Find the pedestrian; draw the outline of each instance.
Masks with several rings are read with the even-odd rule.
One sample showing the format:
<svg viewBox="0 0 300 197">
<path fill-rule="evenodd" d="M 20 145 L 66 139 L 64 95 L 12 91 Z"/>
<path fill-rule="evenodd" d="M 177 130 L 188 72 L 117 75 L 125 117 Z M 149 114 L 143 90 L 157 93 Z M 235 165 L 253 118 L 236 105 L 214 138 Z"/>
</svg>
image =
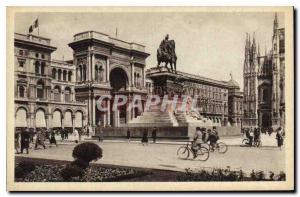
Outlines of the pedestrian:
<svg viewBox="0 0 300 197">
<path fill-rule="evenodd" d="M 282 133 L 283 135 L 282 129 L 280 126 L 277 130 L 276 136 L 277 144 L 281 151 L 281 147 L 283 144 L 283 137 Z"/>
<path fill-rule="evenodd" d="M 79 141 L 79 133 L 77 129 L 74 129 L 73 136 L 74 134 L 75 143 L 77 144 Z"/>
<path fill-rule="evenodd" d="M 68 135 L 69 133 L 67 129 L 65 129 L 65 139 L 68 139 Z"/>
<path fill-rule="evenodd" d="M 152 133 L 153 144 L 154 143 L 156 143 L 157 133 L 157 129 L 158 128 L 154 127 Z"/>
<path fill-rule="evenodd" d="M 270 135 L 271 137 L 271 135 L 273 132 L 273 128 L 271 126 L 268 130 L 269 137 Z"/>
<path fill-rule="evenodd" d="M 35 136 L 34 130 L 32 128 L 29 130 L 30 142 L 31 143 L 33 143 L 34 139 L 34 134 Z"/>
<path fill-rule="evenodd" d="M 79 141 L 81 141 L 81 139 L 83 131 L 80 129 L 78 131 L 79 137 Z"/>
<path fill-rule="evenodd" d="M 20 135 L 19 131 L 16 131 L 15 134 L 15 139 L 14 137 L 15 142 L 15 146 L 16 154 L 17 154 L 21 153 L 19 151 L 20 145 L 19 141 L 20 139 Z"/>
<path fill-rule="evenodd" d="M 21 135 L 21 154 L 22 154 L 24 149 L 26 150 L 26 154 L 29 154 L 29 145 L 30 137 L 29 132 L 26 128 L 25 130 L 22 130 Z"/>
<path fill-rule="evenodd" d="M 50 134 L 50 145 L 55 144 L 57 147 L 57 144 L 55 136 L 55 132 L 53 130 Z"/>
<path fill-rule="evenodd" d="M 43 146 L 44 149 L 46 149 L 46 147 L 44 143 L 45 139 L 45 135 L 44 134 L 40 129 L 37 133 L 35 145 L 35 148 L 36 150 L 39 145 Z"/>
<path fill-rule="evenodd" d="M 127 130 L 127 134 L 126 137 L 129 144 L 130 141 L 131 134 L 129 129 L 129 127 Z"/>
<path fill-rule="evenodd" d="M 50 142 L 50 133 L 48 129 L 45 129 L 45 140 L 49 140 Z"/>
<path fill-rule="evenodd" d="M 60 129 L 61 140 L 63 141 L 64 139 L 64 130 L 62 129 Z"/>
<path fill-rule="evenodd" d="M 143 147 L 145 144 L 148 145 L 148 134 L 147 129 L 144 129 L 142 136 L 142 140 L 141 140 Z"/>
</svg>

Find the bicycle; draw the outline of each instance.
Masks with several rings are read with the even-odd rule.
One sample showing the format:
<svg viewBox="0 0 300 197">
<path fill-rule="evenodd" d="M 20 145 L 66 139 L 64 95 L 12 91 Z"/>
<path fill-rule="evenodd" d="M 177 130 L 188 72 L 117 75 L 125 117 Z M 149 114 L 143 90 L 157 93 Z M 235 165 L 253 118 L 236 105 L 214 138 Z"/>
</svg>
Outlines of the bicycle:
<svg viewBox="0 0 300 197">
<path fill-rule="evenodd" d="M 192 145 L 188 143 L 187 144 L 179 147 L 177 151 L 177 156 L 182 159 L 187 159 L 191 156 L 189 155 L 195 155 L 193 154 Z M 199 158 L 200 161 L 204 161 L 208 160 L 209 156 L 209 149 L 205 147 L 201 146 L 201 143 L 200 146 L 196 153 L 196 157 L 193 159 L 198 158 Z"/>
<path fill-rule="evenodd" d="M 258 138 L 258 139 L 254 141 L 253 139 L 253 143 L 252 146 L 258 147 L 262 146 L 262 142 L 260 138 Z M 249 144 L 249 140 L 250 139 L 246 138 L 242 140 L 242 145 L 247 146 L 251 146 Z"/>
<path fill-rule="evenodd" d="M 214 150 L 211 144 L 207 143 L 208 147 L 209 147 L 209 151 L 214 152 L 215 149 L 217 149 L 219 153 L 222 153 L 223 154 L 227 152 L 228 148 L 228 146 L 223 142 L 217 142 L 214 146 Z"/>
</svg>

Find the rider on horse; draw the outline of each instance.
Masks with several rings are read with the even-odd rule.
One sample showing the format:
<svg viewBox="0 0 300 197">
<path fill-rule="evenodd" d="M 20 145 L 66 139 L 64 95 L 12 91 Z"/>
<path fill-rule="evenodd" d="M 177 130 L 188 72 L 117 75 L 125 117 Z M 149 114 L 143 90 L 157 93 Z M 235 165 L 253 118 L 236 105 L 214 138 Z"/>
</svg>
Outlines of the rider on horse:
<svg viewBox="0 0 300 197">
<path fill-rule="evenodd" d="M 170 63 L 171 69 L 173 72 L 173 66 L 174 64 L 174 69 L 176 72 L 176 63 L 177 57 L 175 51 L 175 41 L 173 40 L 169 40 L 169 35 L 167 34 L 164 39 L 165 40 L 162 40 L 158 49 L 157 52 L 158 68 L 161 62 L 165 62 L 165 67 L 167 68 L 168 63 Z"/>
</svg>

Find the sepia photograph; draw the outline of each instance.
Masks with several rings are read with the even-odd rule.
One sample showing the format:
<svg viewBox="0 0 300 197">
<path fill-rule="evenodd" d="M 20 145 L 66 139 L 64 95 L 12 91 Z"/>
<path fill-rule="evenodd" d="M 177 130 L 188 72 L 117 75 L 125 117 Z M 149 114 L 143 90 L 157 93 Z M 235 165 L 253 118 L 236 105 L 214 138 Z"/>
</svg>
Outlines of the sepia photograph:
<svg viewBox="0 0 300 197">
<path fill-rule="evenodd" d="M 294 28 L 294 7 L 7 7 L 7 183 L 8 191 L 264 191 L 294 191 Z"/>
</svg>

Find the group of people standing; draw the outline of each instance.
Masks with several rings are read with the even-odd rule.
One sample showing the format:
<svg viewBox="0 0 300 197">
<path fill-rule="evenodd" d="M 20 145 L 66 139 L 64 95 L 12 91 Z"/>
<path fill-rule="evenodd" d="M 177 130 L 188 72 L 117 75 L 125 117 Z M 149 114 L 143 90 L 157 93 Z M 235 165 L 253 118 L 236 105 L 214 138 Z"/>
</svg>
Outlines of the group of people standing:
<svg viewBox="0 0 300 197">
<path fill-rule="evenodd" d="M 57 146 L 57 144 L 56 135 L 60 134 L 61 138 L 62 141 L 68 139 L 69 137 L 69 131 L 65 129 L 57 130 L 56 131 L 52 129 L 39 129 L 35 132 L 31 131 L 27 128 L 23 129 L 18 129 L 15 133 L 15 150 L 17 154 L 22 154 L 25 150 L 27 155 L 28 153 L 29 155 L 30 143 L 34 144 L 34 148 L 37 149 L 40 147 L 46 149 L 45 141 L 49 140 L 49 142 L 50 146 L 54 145 Z M 75 143 L 77 143 L 81 140 L 81 136 L 79 131 L 76 128 L 73 132 Z M 35 137 L 35 141 L 34 143 L 34 139 Z"/>
<path fill-rule="evenodd" d="M 141 141 L 142 145 L 147 145 L 149 141 L 148 132 L 147 128 L 144 128 L 146 129 L 142 131 L 142 136 Z M 157 128 L 155 127 L 153 127 L 151 135 L 153 142 L 154 143 L 156 143 L 157 139 Z M 131 137 L 131 132 L 129 128 L 127 129 L 127 133 L 126 137 L 128 142 L 130 142 L 132 135 Z"/>
<path fill-rule="evenodd" d="M 267 133 L 268 133 L 270 137 L 274 130 L 272 128 L 266 129 L 264 128 L 262 129 L 258 127 L 254 128 L 254 130 L 251 126 L 250 128 L 245 128 L 243 129 L 243 133 L 244 133 L 246 137 L 249 141 L 248 145 L 252 146 L 253 142 L 257 142 L 261 137 L 261 133 L 263 133 L 267 135 Z M 283 144 L 285 133 L 282 128 L 283 127 L 278 127 L 276 130 L 276 135 L 277 145 L 281 150 L 281 148 Z"/>
</svg>

